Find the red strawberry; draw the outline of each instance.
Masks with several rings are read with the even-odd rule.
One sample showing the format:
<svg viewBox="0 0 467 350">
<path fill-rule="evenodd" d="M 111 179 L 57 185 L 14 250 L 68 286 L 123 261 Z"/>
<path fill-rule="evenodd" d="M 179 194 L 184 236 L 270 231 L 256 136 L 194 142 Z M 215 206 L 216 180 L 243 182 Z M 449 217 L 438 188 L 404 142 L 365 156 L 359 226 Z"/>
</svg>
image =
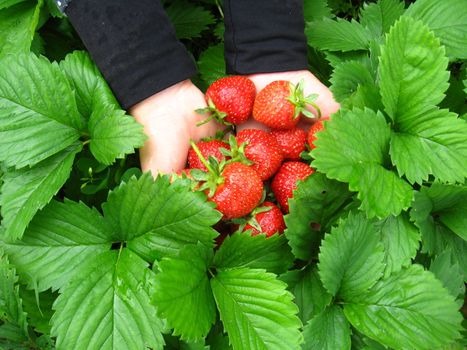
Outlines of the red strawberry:
<svg viewBox="0 0 467 350">
<path fill-rule="evenodd" d="M 317 147 L 314 144 L 314 140 L 315 142 L 316 138 L 315 134 L 320 131 L 324 129 L 324 127 L 323 120 L 319 120 L 313 124 L 310 128 L 308 132 L 307 139 L 308 144 L 312 150 L 313 149 Z"/>
<path fill-rule="evenodd" d="M 285 159 L 296 160 L 300 160 L 300 155 L 305 149 L 306 142 L 307 138 L 307 133 L 303 129 L 299 128 L 294 128 L 287 130 L 272 130 L 270 134 L 274 136 L 281 147 Z"/>
<path fill-rule="evenodd" d="M 271 189 L 279 205 L 284 213 L 289 213 L 288 199 L 293 197 L 293 191 L 296 189 L 297 181 L 305 179 L 315 171 L 308 165 L 304 163 L 295 161 L 290 161 L 288 162 L 284 162 L 279 170 L 274 177 L 271 183 Z"/>
<path fill-rule="evenodd" d="M 235 218 L 239 218 L 248 214 L 258 205 L 262 197 L 263 191 L 263 184 L 257 172 L 249 166 L 238 162 L 234 162 L 226 165 L 221 174 L 223 182 L 218 185 L 213 196 L 209 200 L 217 204 L 217 208 L 223 215 L 224 220 Z"/>
<path fill-rule="evenodd" d="M 286 228 L 282 212 L 274 203 L 270 202 L 263 202 L 262 206 L 256 209 L 260 209 L 255 214 L 256 208 L 253 212 L 253 217 L 244 227 L 243 231 L 251 230 L 252 237 L 261 233 L 266 233 L 266 237 L 269 237 L 276 233 L 281 234 Z"/>
<path fill-rule="evenodd" d="M 236 139 L 238 146 L 247 141 L 244 151 L 245 157 L 253 162 L 252 166 L 258 173 L 263 181 L 268 179 L 274 175 L 281 165 L 284 158 L 280 146 L 272 135 L 265 131 L 257 129 L 244 129 L 237 134 Z"/>
<path fill-rule="evenodd" d="M 254 101 L 256 94 L 256 88 L 253 82 L 248 78 L 241 76 L 228 76 L 217 80 L 209 86 L 206 92 L 205 97 L 209 108 L 197 110 L 198 113 L 203 113 L 210 112 L 211 116 L 207 120 L 215 119 L 226 124 L 231 124 L 238 125 L 243 123 L 251 116 Z"/>
<path fill-rule="evenodd" d="M 301 114 L 311 118 L 316 118 L 306 107 L 310 103 L 317 111 L 319 117 L 321 112 L 314 101 L 318 95 L 311 95 L 304 98 L 303 89 L 303 83 L 301 82 L 296 86 L 285 80 L 278 80 L 272 82 L 262 89 L 256 96 L 253 108 L 253 118 L 273 129 L 292 129 L 298 122 Z"/>
<path fill-rule="evenodd" d="M 225 159 L 225 157 L 220 150 L 221 148 L 230 149 L 229 144 L 223 141 L 216 139 L 210 139 L 212 140 L 198 142 L 196 145 L 201 153 L 205 159 L 209 159 L 209 156 L 213 156 L 215 158 L 220 162 Z M 188 153 L 188 164 L 191 169 L 195 168 L 207 171 L 205 166 L 200 159 L 192 147 L 191 147 Z"/>
</svg>

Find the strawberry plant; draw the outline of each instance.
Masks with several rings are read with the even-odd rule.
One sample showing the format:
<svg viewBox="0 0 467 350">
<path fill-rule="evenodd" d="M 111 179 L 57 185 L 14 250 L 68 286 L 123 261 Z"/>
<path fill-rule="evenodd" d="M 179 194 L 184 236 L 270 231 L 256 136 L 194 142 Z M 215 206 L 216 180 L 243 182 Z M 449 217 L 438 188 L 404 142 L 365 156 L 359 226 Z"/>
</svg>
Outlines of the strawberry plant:
<svg viewBox="0 0 467 350">
<path fill-rule="evenodd" d="M 342 108 L 327 120 L 315 121 L 309 133 L 276 130 L 266 134 L 281 148 L 265 152 L 281 156 L 271 174 L 261 180 L 252 163 L 253 138 L 245 137 L 230 143 L 216 140 L 214 149 L 200 150 L 205 164 L 191 151 L 190 166 L 200 168 L 179 179 L 140 172 L 137 151 L 146 139 L 141 126 L 119 106 L 113 94 L 70 25 L 49 0 L 0 0 L 0 349 L 333 349 L 465 349 L 465 286 L 467 266 L 467 132 L 466 111 L 467 7 L 464 0 L 381 0 L 369 3 L 326 0 L 304 2 L 310 70 L 329 86 Z M 222 9 L 219 1 L 163 1 L 179 37 L 198 62 L 199 74 L 194 80 L 203 91 L 224 75 Z M 229 191 L 236 196 L 246 192 L 254 203 L 211 197 L 234 181 L 235 170 L 250 181 Z M 313 99 L 297 99 L 298 108 L 293 108 L 289 82 L 285 83 L 288 126 L 294 127 L 305 104 L 313 106 Z M 268 232 L 266 219 L 274 214 L 275 228 Z M 211 181 L 205 170 L 220 165 Z M 232 226 L 243 220 L 240 231 L 232 232 Z M 242 213 L 223 214 L 238 207 Z"/>
</svg>

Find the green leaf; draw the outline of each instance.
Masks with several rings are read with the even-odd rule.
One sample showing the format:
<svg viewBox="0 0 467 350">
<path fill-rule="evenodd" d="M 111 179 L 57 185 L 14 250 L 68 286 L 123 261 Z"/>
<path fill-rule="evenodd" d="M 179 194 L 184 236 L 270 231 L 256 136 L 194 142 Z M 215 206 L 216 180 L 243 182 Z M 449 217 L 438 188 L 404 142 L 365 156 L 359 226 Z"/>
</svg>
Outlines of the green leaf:
<svg viewBox="0 0 467 350">
<path fill-rule="evenodd" d="M 154 291 L 155 277 L 153 272 L 147 268 L 147 263 L 127 249 L 107 251 L 96 256 L 87 263 L 83 264 L 69 284 L 62 288 L 61 293 L 54 304 L 55 313 L 52 319 L 52 336 L 56 336 L 56 348 L 61 349 L 114 349 L 137 350 L 148 348 L 161 349 L 163 345 L 163 339 L 161 334 L 162 322 L 157 318 L 155 307 L 151 305 L 150 299 Z"/>
<path fill-rule="evenodd" d="M 54 200 L 34 217 L 21 240 L 5 245 L 5 250 L 9 255 L 12 262 L 17 268 L 23 282 L 27 283 L 29 289 L 35 289 L 40 292 L 50 288 L 54 290 L 61 288 L 71 279 L 82 264 L 100 253 L 109 250 L 111 245 L 111 232 L 104 222 L 103 218 L 96 209 L 91 209 L 84 204 L 65 200 L 64 204 Z"/>
<path fill-rule="evenodd" d="M 454 186 L 448 185 L 434 184 L 430 187 L 422 187 L 420 191 L 415 193 L 414 200 L 410 214 L 412 220 L 422 233 L 422 251 L 433 256 L 439 255 L 446 251 L 450 253 L 454 263 L 458 263 L 464 273 L 464 278 L 467 278 L 466 270 L 467 272 L 467 242 L 454 233 L 441 222 L 437 214 L 437 210 L 448 211 L 452 204 L 457 204 L 457 190 Z M 463 220 L 464 216 L 458 218 L 458 220 Z"/>
<path fill-rule="evenodd" d="M 143 131 L 143 126 L 137 122 L 133 117 L 126 115 L 123 110 L 114 109 L 111 105 L 106 105 L 102 103 L 93 110 L 89 120 L 90 142 L 90 149 L 95 158 L 102 164 L 110 165 L 118 158 L 124 158 L 126 154 L 134 153 L 135 149 L 142 146 L 147 138 Z"/>
<path fill-rule="evenodd" d="M 235 233 L 225 239 L 215 255 L 213 265 L 217 268 L 221 269 L 247 267 L 257 269 L 263 269 L 278 274 L 284 272 L 292 266 L 294 258 L 291 252 L 286 239 L 284 235 L 273 235 L 267 238 L 264 234 L 253 236 L 247 233 Z"/>
<path fill-rule="evenodd" d="M 107 201 L 103 206 L 104 216 L 107 223 L 114 229 L 114 240 L 128 241 L 127 246 L 151 262 L 164 256 L 176 256 L 181 248 L 186 244 L 195 244 L 199 241 L 207 246 L 214 247 L 214 238 L 219 234 L 211 227 L 220 219 L 221 214 L 213 209 L 213 204 L 206 202 L 206 197 L 200 192 L 192 192 L 188 186 L 183 186 L 176 183 L 170 184 L 167 176 L 158 176 L 155 181 L 150 173 L 145 173 L 138 179 L 133 177 L 126 183 L 121 184 L 118 188 L 110 193 Z"/>
<path fill-rule="evenodd" d="M 50 320 L 53 315 L 52 305 L 58 295 L 57 291 L 53 293 L 49 290 L 42 293 L 38 293 L 34 290 L 27 290 L 23 288 L 19 290 L 23 303 L 23 307 L 27 315 L 29 326 L 37 332 L 44 334 L 50 334 L 51 325 L 50 324 Z"/>
<path fill-rule="evenodd" d="M 211 279 L 212 290 L 220 313 L 220 317 L 229 336 L 230 342 L 234 350 L 248 349 L 253 350 L 267 350 L 300 349 L 300 345 L 303 339 L 300 331 L 301 323 L 296 315 L 298 310 L 292 299 L 292 294 L 286 290 L 286 284 L 276 279 L 274 274 L 258 269 L 239 268 L 235 269 L 221 270 Z"/>
<path fill-rule="evenodd" d="M 208 269 L 212 259 L 212 251 L 199 243 L 198 245 L 187 245 L 182 249 L 177 257 L 165 258 L 159 262 L 159 272 L 156 277 L 156 283 L 153 298 L 153 303 L 157 307 L 159 316 L 167 320 L 169 327 L 174 329 L 173 335 L 179 336 L 184 340 L 199 340 L 205 337 L 215 322 L 216 316 L 216 308 L 208 277 Z"/>
<path fill-rule="evenodd" d="M 45 206 L 59 190 L 69 177 L 75 155 L 81 148 L 81 144 L 75 144 L 30 168 L 8 171 L 3 178 L 4 183 L 2 189 L 2 193 L 0 197 L 1 215 L 3 218 L 2 225 L 5 229 L 3 239 L 9 241 L 13 241 L 18 238 L 21 238 L 27 226 L 38 210 Z"/>
<path fill-rule="evenodd" d="M 7 8 L 22 2 L 27 1 L 25 0 L 0 0 L 0 9 L 2 9 Z"/>
<path fill-rule="evenodd" d="M 421 115 L 441 102 L 448 87 L 449 72 L 447 70 L 448 60 L 445 56 L 445 50 L 440 45 L 439 41 L 427 27 L 421 22 L 409 17 L 402 17 L 391 29 L 386 38 L 386 42 L 382 49 L 379 68 L 381 94 L 383 103 L 387 112 L 397 125 L 401 124 L 402 129 L 407 129 L 407 124 L 411 122 L 415 116 Z"/>
<path fill-rule="evenodd" d="M 449 291 L 451 295 L 455 297 L 457 302 L 458 308 L 462 307 L 464 303 L 465 286 L 464 281 L 464 275 L 458 263 L 453 263 L 452 258 L 450 252 L 445 251 L 433 259 L 430 266 L 430 271 L 442 282 L 444 287 Z"/>
<path fill-rule="evenodd" d="M 432 175 L 437 179 L 444 182 L 463 182 L 467 174 L 467 141 L 467 122 L 456 117 L 457 115 L 446 110 L 439 110 L 438 108 L 415 115 L 408 115 L 398 120 L 397 132 L 392 132 L 390 146 L 390 153 L 392 161 L 401 176 L 405 175 L 409 182 L 420 184 Z"/>
<path fill-rule="evenodd" d="M 8 257 L 4 255 L 2 251 L 0 251 L 0 320 L 4 321 L 6 324 L 10 324 L 17 329 L 20 337 L 27 340 L 29 338 L 28 333 L 28 325 L 26 316 L 27 316 L 23 309 L 22 300 L 19 294 L 19 285 L 17 284 L 18 280 L 14 266 L 10 265 Z"/>
<path fill-rule="evenodd" d="M 423 186 L 422 191 L 429 196 L 432 205 L 431 212 L 438 220 L 464 240 L 467 240 L 467 185 L 453 185 L 434 183 L 428 188 Z"/>
<path fill-rule="evenodd" d="M 361 209 L 365 211 L 368 217 L 376 217 L 383 218 L 391 215 L 397 215 L 403 210 L 409 208 L 413 195 L 412 188 L 408 183 L 401 179 L 392 171 L 385 168 L 390 136 L 390 130 L 384 117 L 380 112 L 376 113 L 369 109 L 361 110 L 355 109 L 351 111 L 342 111 L 333 115 L 333 119 L 325 123 L 325 130 L 319 133 L 315 142 L 316 148 L 310 154 L 316 159 L 311 163 L 317 170 L 324 173 L 330 178 L 349 183 L 349 190 L 359 192 L 358 197 L 361 202 Z M 371 138 L 371 142 L 367 141 Z"/>
<path fill-rule="evenodd" d="M 380 0 L 376 3 L 366 3 L 363 5 L 363 9 L 360 16 L 360 23 L 371 31 L 375 39 L 379 39 L 383 34 L 387 33 L 396 20 L 403 14 L 405 10 L 404 3 L 398 0 Z"/>
<path fill-rule="evenodd" d="M 21 2 L 17 0 L 6 0 L 0 1 L 0 58 L 10 55 L 14 55 L 20 53 L 28 53 L 30 49 L 38 23 L 40 14 L 40 10 L 42 5 L 42 1 L 37 2 L 35 1 Z"/>
<path fill-rule="evenodd" d="M 105 81 L 97 67 L 92 60 L 88 53 L 84 51 L 75 51 L 66 56 L 64 60 L 60 62 L 60 68 L 63 70 L 75 92 L 77 106 L 82 116 L 89 118 L 92 112 L 99 107 L 106 106 L 112 110 L 120 108 L 118 103 L 106 81 Z"/>
<path fill-rule="evenodd" d="M 309 22 L 322 19 L 324 17 L 330 18 L 333 16 L 331 10 L 328 5 L 327 0 L 316 0 L 312 1 L 303 1 L 303 9 L 305 22 Z"/>
<path fill-rule="evenodd" d="M 467 59 L 466 47 L 467 25 L 467 8 L 465 2 L 461 0 L 446 0 L 442 1 L 430 0 L 417 0 L 414 4 L 413 2 L 406 12 L 407 15 L 423 21 L 435 34 L 441 41 L 441 43 L 445 46 L 447 55 L 451 58 Z"/>
<path fill-rule="evenodd" d="M 319 273 L 324 286 L 333 296 L 339 295 L 345 299 L 361 294 L 371 288 L 379 279 L 382 275 L 385 267 L 383 263 L 384 255 L 384 249 L 374 223 L 366 219 L 363 213 L 355 213 L 350 212 L 348 217 L 340 222 L 338 226 L 332 229 L 331 233 L 326 235 L 320 247 L 319 262 Z"/>
<path fill-rule="evenodd" d="M 417 227 L 411 223 L 408 215 L 405 212 L 396 217 L 391 216 L 377 223 L 378 230 L 380 231 L 381 236 L 384 247 L 385 257 L 384 261 L 385 265 L 385 278 L 394 272 L 399 271 L 402 267 L 406 267 L 410 265 L 412 260 L 416 256 L 421 238 L 421 234 Z"/>
<path fill-rule="evenodd" d="M 202 52 L 198 61 L 198 67 L 201 78 L 205 81 L 207 85 L 211 84 L 215 81 L 226 75 L 226 67 L 224 59 L 224 44 L 217 44 L 219 45 L 210 46 L 209 48 Z"/>
<path fill-rule="evenodd" d="M 286 226 L 285 235 L 289 241 L 293 254 L 298 258 L 304 260 L 308 260 L 317 253 L 322 234 L 312 229 L 310 224 L 319 224 L 324 228 L 328 228 L 334 218 L 350 200 L 352 195 L 348 190 L 348 186 L 343 183 L 328 179 L 323 173 L 314 173 L 303 181 L 299 182 L 294 194 L 293 198 L 289 200 L 289 206 L 290 212 L 285 217 Z"/>
<path fill-rule="evenodd" d="M 201 32 L 207 29 L 209 25 L 215 23 L 215 19 L 211 12 L 188 1 L 177 1 L 167 8 L 166 11 L 176 32 L 178 39 L 189 39 L 196 38 L 201 36 Z"/>
<path fill-rule="evenodd" d="M 319 276 L 317 267 L 308 265 L 307 267 L 301 270 L 292 270 L 279 277 L 280 279 L 287 283 L 289 289 L 295 297 L 295 302 L 299 308 L 299 313 L 298 315 L 304 324 L 312 318 L 322 312 L 332 301 L 332 297 L 323 286 Z"/>
<path fill-rule="evenodd" d="M 350 350 L 351 346 L 351 332 L 349 324 L 345 318 L 341 306 L 334 305 L 327 308 L 322 312 L 313 318 L 304 328 L 303 333 L 305 341 L 302 349 L 307 350 Z"/>
<path fill-rule="evenodd" d="M 305 30 L 309 45 L 323 50 L 338 51 L 344 51 L 365 50 L 369 48 L 370 33 L 367 29 L 357 22 L 353 20 L 349 22 L 341 19 L 333 20 L 324 17 L 321 21 L 318 21 L 307 23 Z"/>
<path fill-rule="evenodd" d="M 44 58 L 39 58 L 31 54 L 29 55 L 9 56 L 1 60 L 0 65 L 0 138 L 2 142 L 0 146 L 0 159 L 7 167 L 14 166 L 18 168 L 33 165 L 64 149 L 77 141 L 80 136 L 80 131 L 84 126 L 84 122 L 77 109 L 73 92 L 65 77 L 56 63 L 51 63 Z"/>
<path fill-rule="evenodd" d="M 371 73 L 367 66 L 358 61 L 349 61 L 341 64 L 336 67 L 333 72 L 330 81 L 332 83 L 331 88 L 335 99 L 340 102 L 350 97 L 356 93 L 358 87 L 363 86 L 374 86 L 375 83 Z"/>
<path fill-rule="evenodd" d="M 462 316 L 457 310 L 457 306 L 453 298 L 432 273 L 423 270 L 423 266 L 413 265 L 408 268 L 400 271 L 378 282 L 370 291 L 355 296 L 344 305 L 344 312 L 346 317 L 357 330 L 387 346 L 396 349 L 434 349 L 451 342 L 460 336 Z"/>
</svg>

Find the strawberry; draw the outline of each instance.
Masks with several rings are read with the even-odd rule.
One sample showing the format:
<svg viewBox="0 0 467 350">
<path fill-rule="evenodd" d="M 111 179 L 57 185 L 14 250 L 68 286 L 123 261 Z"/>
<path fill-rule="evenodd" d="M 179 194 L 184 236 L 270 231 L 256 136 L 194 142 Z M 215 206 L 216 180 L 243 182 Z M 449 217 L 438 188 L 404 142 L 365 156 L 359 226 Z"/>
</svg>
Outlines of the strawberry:
<svg viewBox="0 0 467 350">
<path fill-rule="evenodd" d="M 254 210 L 252 218 L 248 221 L 243 230 L 243 231 L 250 230 L 252 237 L 261 233 L 266 233 L 266 237 L 269 237 L 276 233 L 281 234 L 286 228 L 282 212 L 274 203 L 265 201 L 262 205 Z"/>
<path fill-rule="evenodd" d="M 190 172 L 194 179 L 200 183 L 200 185 L 197 190 L 206 192 L 208 200 L 214 202 L 219 210 L 223 215 L 222 219 L 226 220 L 243 217 L 251 212 L 260 202 L 263 196 L 263 183 L 257 172 L 252 168 L 245 164 L 231 160 L 218 162 L 214 157 L 208 162 L 194 142 L 190 142 L 192 147 L 206 168 L 207 172 L 198 169 L 194 169 Z"/>
<path fill-rule="evenodd" d="M 308 144 L 312 150 L 313 149 L 317 147 L 314 145 L 314 141 L 316 140 L 316 133 L 324 129 L 324 127 L 323 120 L 319 120 L 313 124 L 310 128 L 308 132 L 307 139 Z"/>
<path fill-rule="evenodd" d="M 319 118 L 320 114 L 320 110 L 314 101 L 318 95 L 314 94 L 305 97 L 303 93 L 303 81 L 296 86 L 288 81 L 282 80 L 278 80 L 270 83 L 263 88 L 256 96 L 253 108 L 253 118 L 258 121 L 273 129 L 291 129 L 296 126 L 302 114 L 311 118 L 316 118 L 306 107 L 308 103 L 316 109 Z"/>
<path fill-rule="evenodd" d="M 215 119 L 227 125 L 238 125 L 243 123 L 251 116 L 254 101 L 256 94 L 256 88 L 253 82 L 248 78 L 241 76 L 227 76 L 217 80 L 209 86 L 206 92 L 205 97 L 208 107 L 196 111 L 202 114 L 211 112 L 211 116 L 201 123 L 201 124 L 213 119 Z"/>
<path fill-rule="evenodd" d="M 297 181 L 305 179 L 315 171 L 308 165 L 304 163 L 295 161 L 289 161 L 283 163 L 281 167 L 274 177 L 271 183 L 271 189 L 284 214 L 289 212 L 288 200 L 293 197 L 293 191 L 296 189 Z"/>
<path fill-rule="evenodd" d="M 305 151 L 307 138 L 307 133 L 303 129 L 299 128 L 294 128 L 287 130 L 273 130 L 270 132 L 275 138 L 278 143 L 281 147 L 285 159 L 296 160 L 300 160 L 300 154 Z"/>
<path fill-rule="evenodd" d="M 216 139 L 212 139 L 205 141 L 199 141 L 196 145 L 205 159 L 209 159 L 210 155 L 215 158 L 220 162 L 226 158 L 221 151 L 222 148 L 229 150 L 230 149 L 229 144 L 223 141 Z M 188 153 L 188 164 L 191 169 L 195 168 L 207 171 L 207 169 L 200 159 L 197 155 L 192 146 Z"/>
<path fill-rule="evenodd" d="M 268 179 L 274 175 L 274 174 L 279 168 L 284 158 L 280 146 L 272 135 L 265 131 L 257 129 L 245 129 L 237 133 L 236 140 L 239 145 L 247 143 L 244 149 L 244 156 L 253 162 L 252 166 L 258 173 L 263 181 Z"/>
<path fill-rule="evenodd" d="M 214 194 L 208 199 L 217 204 L 217 208 L 223 215 L 223 219 L 226 220 L 234 218 L 239 218 L 248 214 L 256 207 L 262 198 L 263 190 L 263 184 L 257 172 L 249 166 L 238 162 L 234 162 L 226 165 L 221 172 L 222 181 L 217 187 Z"/>
</svg>

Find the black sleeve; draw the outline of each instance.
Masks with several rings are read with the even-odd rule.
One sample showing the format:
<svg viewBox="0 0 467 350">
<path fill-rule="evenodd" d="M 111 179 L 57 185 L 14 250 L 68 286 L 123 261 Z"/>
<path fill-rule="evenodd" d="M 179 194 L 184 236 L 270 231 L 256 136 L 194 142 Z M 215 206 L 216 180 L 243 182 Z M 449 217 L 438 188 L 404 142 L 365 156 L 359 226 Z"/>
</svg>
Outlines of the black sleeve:
<svg viewBox="0 0 467 350">
<path fill-rule="evenodd" d="M 224 0 L 225 24 L 225 57 L 228 74 L 247 74 L 307 69 L 307 44 L 304 29 L 303 1 L 293 0 Z"/>
<path fill-rule="evenodd" d="M 160 2 L 156 0 L 140 0 L 136 1 L 120 0 L 73 0 L 67 6 L 66 13 L 75 29 L 124 109 L 128 108 L 157 92 L 176 83 L 189 78 L 196 74 L 196 67 L 184 46 L 176 38 L 174 29 Z"/>
</svg>

